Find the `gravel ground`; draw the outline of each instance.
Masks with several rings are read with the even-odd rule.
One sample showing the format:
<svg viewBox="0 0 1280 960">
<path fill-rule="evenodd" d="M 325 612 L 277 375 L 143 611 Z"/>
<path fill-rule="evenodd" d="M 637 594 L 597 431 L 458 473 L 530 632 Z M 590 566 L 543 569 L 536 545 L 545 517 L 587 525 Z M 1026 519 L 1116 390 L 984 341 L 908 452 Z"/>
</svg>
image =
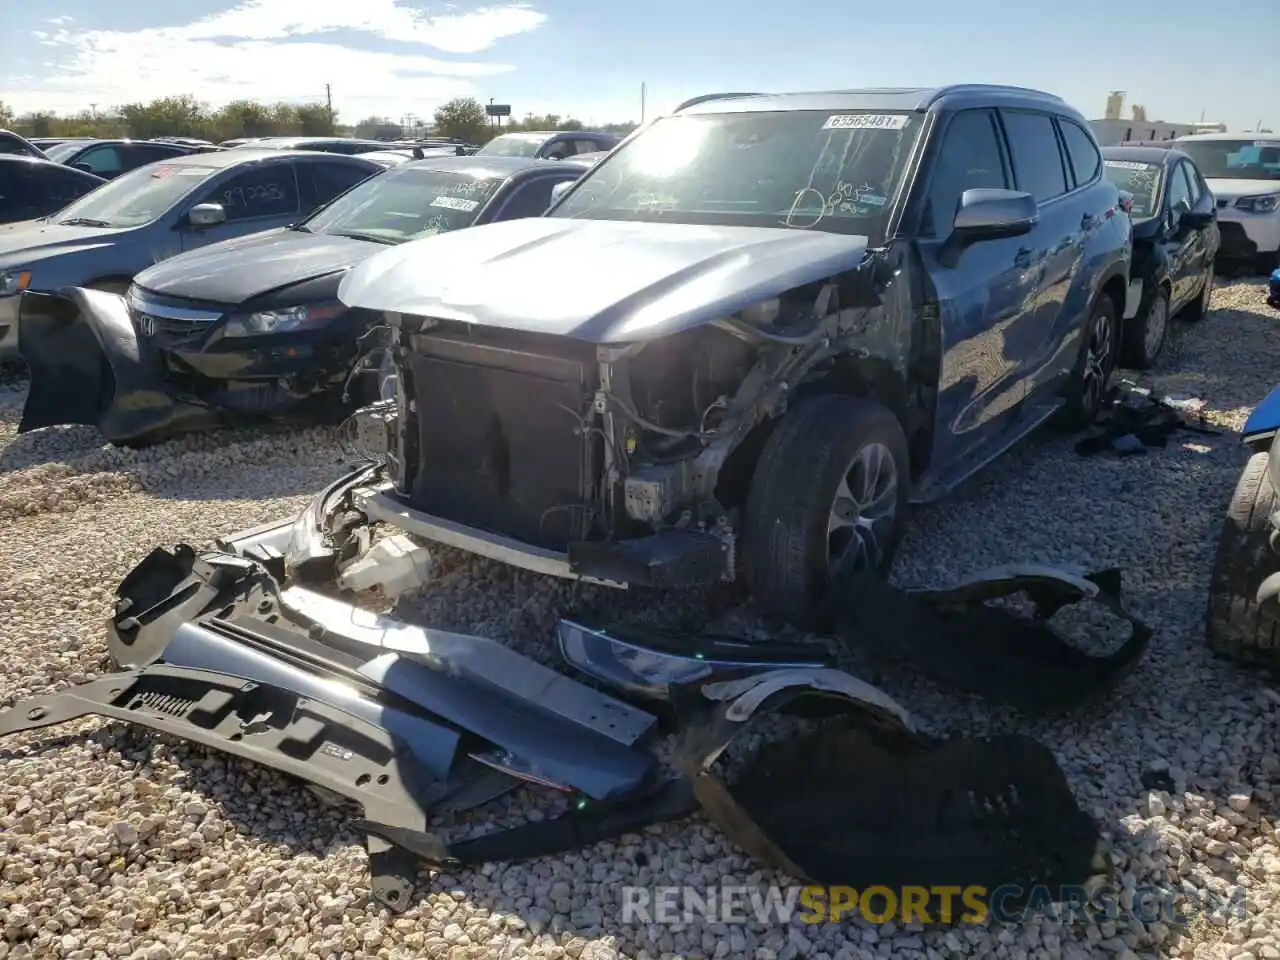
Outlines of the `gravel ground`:
<svg viewBox="0 0 1280 960">
<path fill-rule="evenodd" d="M 1222 284 L 1206 321 L 1185 331 L 1154 381 L 1163 390 L 1202 396 L 1223 436 L 1185 438 L 1142 459 L 1077 458 L 1066 438 L 1042 437 L 1009 456 L 956 497 L 917 514 L 894 575 L 903 583 L 938 583 L 1008 560 L 1123 567 L 1128 601 L 1158 632 L 1146 661 L 1109 702 L 1069 720 L 1029 724 L 898 674 L 874 677 L 936 730 L 967 734 L 1024 728 L 1055 748 L 1079 797 L 1110 832 L 1113 881 L 1123 888 L 1155 887 L 1201 899 L 1245 894 L 1244 908 L 1172 924 L 1127 919 L 934 929 L 844 924 L 629 926 L 620 922 L 620 887 L 788 882 L 754 866 L 701 821 L 668 826 L 568 856 L 424 881 L 428 894 L 398 917 L 371 905 L 360 840 L 309 794 L 269 772 L 129 728 L 95 720 L 9 739 L 0 753 L 0 958 L 378 957 L 385 958 L 729 956 L 781 960 L 797 957 L 1280 957 L 1280 847 L 1272 828 L 1280 788 L 1279 697 L 1255 677 L 1208 656 L 1202 623 L 1213 543 L 1244 455 L 1234 431 L 1274 382 L 1280 351 L 1259 283 Z M 216 535 L 295 511 L 342 467 L 343 454 L 330 431 L 237 433 L 188 439 L 145 452 L 104 450 L 90 429 L 14 437 L 24 386 L 10 379 L 0 387 L 0 635 L 12 663 L 0 681 L 0 704 L 91 677 L 106 666 L 101 624 L 119 578 L 153 546 L 183 540 L 207 546 Z M 501 638 L 544 655 L 557 613 L 622 607 L 638 613 L 643 599 L 557 583 L 442 550 L 437 581 L 403 615 Z M 552 809 L 540 795 L 522 793 L 445 828 L 469 832 Z M 753 627 L 749 614 L 730 609 L 723 619 Z M 703 611 L 663 611 L 668 621 Z"/>
</svg>

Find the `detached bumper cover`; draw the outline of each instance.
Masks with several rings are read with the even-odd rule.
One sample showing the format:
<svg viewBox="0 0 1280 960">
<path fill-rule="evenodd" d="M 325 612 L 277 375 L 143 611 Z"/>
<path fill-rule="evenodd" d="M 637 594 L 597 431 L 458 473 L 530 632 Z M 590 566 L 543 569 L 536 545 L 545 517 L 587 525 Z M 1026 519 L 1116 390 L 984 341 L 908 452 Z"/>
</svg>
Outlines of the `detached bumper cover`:
<svg viewBox="0 0 1280 960">
<path fill-rule="evenodd" d="M 193 398 L 179 396 L 167 389 L 157 358 L 139 347 L 124 297 L 103 291 L 71 288 L 59 294 L 27 293 L 21 297 L 19 350 L 30 371 L 31 383 L 18 432 L 63 424 L 86 424 L 98 427 L 109 442 L 134 443 L 167 438 L 178 433 L 219 425 L 222 421 L 218 413 Z"/>
</svg>

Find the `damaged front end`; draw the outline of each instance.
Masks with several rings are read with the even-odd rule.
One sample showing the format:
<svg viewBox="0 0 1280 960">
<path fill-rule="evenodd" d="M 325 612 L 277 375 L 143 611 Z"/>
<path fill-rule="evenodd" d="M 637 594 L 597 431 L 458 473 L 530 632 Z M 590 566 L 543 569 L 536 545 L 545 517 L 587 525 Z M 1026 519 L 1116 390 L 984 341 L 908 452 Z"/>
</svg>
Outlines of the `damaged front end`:
<svg viewBox="0 0 1280 960">
<path fill-rule="evenodd" d="M 1050 750 L 1025 737 L 938 740 L 925 736 L 909 713 L 884 692 L 832 666 L 840 644 L 754 643 L 718 636 L 676 638 L 560 621 L 560 646 L 568 666 L 618 695 L 604 692 L 488 639 L 436 630 L 373 612 L 291 579 L 280 545 L 294 531 L 277 526 L 232 535 L 221 552 L 198 554 L 187 546 L 152 551 L 120 584 L 107 647 L 119 672 L 0 711 L 0 737 L 95 714 L 174 735 L 291 775 L 354 807 L 354 825 L 367 836 L 375 900 L 396 911 L 410 906 L 418 863 L 451 868 L 558 853 L 701 811 L 747 853 L 797 878 L 828 884 L 978 885 L 1080 883 L 1091 873 L 1099 828 L 1079 808 Z M 1052 609 L 1119 590 L 1106 573 L 1086 578 L 1039 569 L 979 576 L 948 590 L 912 592 L 916 603 L 950 619 L 990 627 L 991 620 L 963 609 L 1022 588 Z M 564 815 L 454 841 L 427 830 L 433 815 L 478 807 L 521 785 L 556 791 L 568 801 Z M 765 716 L 784 712 L 808 719 L 802 737 L 744 752 L 741 733 Z M 1081 696 L 1109 688 L 1115 674 L 1059 659 L 1043 667 Z M 674 729 L 671 751 L 656 750 L 658 736 Z M 351 493 L 339 483 L 325 494 L 340 500 Z M 1140 646 L 1150 633 L 1133 620 Z M 320 567 L 293 566 L 317 578 Z"/>
<path fill-rule="evenodd" d="M 143 447 L 184 433 L 267 419 L 324 414 L 331 407 L 336 410 L 366 352 L 372 355 L 376 345 L 357 343 L 355 335 L 345 339 L 342 355 L 324 359 L 313 349 L 296 345 L 265 350 L 254 342 L 245 347 L 223 344 L 215 354 L 204 352 L 204 343 L 220 315 L 168 307 L 169 316 L 153 317 L 143 303 L 106 291 L 74 287 L 55 293 L 24 293 L 20 306 L 20 352 L 30 371 L 31 384 L 19 427 L 19 433 L 55 425 L 85 424 L 97 427 L 110 443 Z M 216 378 L 191 364 L 198 355 L 203 368 L 217 370 Z"/>
<path fill-rule="evenodd" d="M 355 509 L 409 533 L 538 572 L 616 586 L 697 587 L 735 578 L 745 498 L 757 456 L 775 421 L 799 395 L 824 390 L 866 391 L 896 405 L 910 423 L 924 422 L 904 389 L 913 343 L 909 324 L 892 319 L 911 316 L 909 304 L 888 302 L 911 294 L 885 283 L 878 253 L 835 277 L 796 286 L 723 316 L 682 326 L 671 333 L 618 344 L 416 315 L 386 313 L 399 387 L 397 401 L 366 411 L 387 441 L 377 455 L 386 464 L 382 486 L 357 500 Z"/>
</svg>

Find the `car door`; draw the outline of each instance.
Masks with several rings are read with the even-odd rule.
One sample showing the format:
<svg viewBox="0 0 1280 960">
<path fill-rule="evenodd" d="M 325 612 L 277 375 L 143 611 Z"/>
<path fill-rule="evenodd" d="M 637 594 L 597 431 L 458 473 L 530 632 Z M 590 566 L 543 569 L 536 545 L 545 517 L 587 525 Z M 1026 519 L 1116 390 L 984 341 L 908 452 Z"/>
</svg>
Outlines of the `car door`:
<svg viewBox="0 0 1280 960">
<path fill-rule="evenodd" d="M 288 160 L 267 160 L 236 167 L 222 174 L 196 195 L 191 205 L 213 203 L 223 207 L 227 219 L 222 223 L 206 227 L 195 227 L 185 223 L 181 228 L 181 244 L 184 251 L 239 236 L 285 226 L 299 219 L 300 211 L 299 192 L 295 164 Z"/>
<path fill-rule="evenodd" d="M 1036 111 L 1001 109 L 1000 114 L 1010 148 L 1016 188 L 1031 194 L 1038 204 L 1041 220 L 1024 240 L 1030 248 L 1032 261 L 1039 265 L 1039 286 L 1034 296 L 1035 308 L 1026 321 L 1010 328 L 1006 341 L 1010 361 L 1018 366 L 1026 399 L 1052 393 L 1057 385 L 1057 371 L 1053 365 L 1062 344 L 1073 328 L 1074 314 L 1066 311 L 1067 299 L 1080 268 L 1087 232 L 1100 228 L 1106 211 L 1091 209 L 1087 186 L 1077 189 L 1052 115 Z"/>
<path fill-rule="evenodd" d="M 968 247 L 954 264 L 944 261 L 944 250 L 962 196 L 966 190 L 986 188 L 1012 189 L 1013 181 L 1006 145 L 995 112 L 986 108 L 957 111 L 935 137 L 940 139 L 927 164 L 922 191 L 923 208 L 916 246 L 938 310 L 941 350 L 933 467 L 941 473 L 958 460 L 1001 442 L 1001 435 L 1011 426 L 1023 394 L 1018 367 L 1005 345 L 1011 330 L 1033 314 L 1040 272 L 1028 236 L 985 241 Z"/>
<path fill-rule="evenodd" d="M 1177 309 L 1199 294 L 1205 273 L 1213 260 L 1214 246 L 1211 242 L 1211 235 L 1216 229 L 1216 222 L 1200 227 L 1195 227 L 1180 223 L 1178 232 L 1181 243 L 1178 280 L 1174 282 L 1182 287 L 1173 304 L 1173 309 Z M 1213 197 L 1194 166 L 1189 160 L 1179 159 L 1177 166 L 1187 185 L 1187 195 L 1190 210 L 1197 213 L 1215 214 L 1215 205 Z"/>
<path fill-rule="evenodd" d="M 1171 312 L 1188 298 L 1199 264 L 1193 248 L 1200 235 L 1198 231 L 1192 230 L 1181 222 L 1181 211 L 1193 209 L 1191 186 L 1181 162 L 1175 162 L 1167 166 L 1167 180 L 1164 192 L 1165 199 L 1161 209 L 1163 217 L 1161 244 L 1169 266 L 1169 276 L 1171 289 L 1170 304 Z"/>
</svg>

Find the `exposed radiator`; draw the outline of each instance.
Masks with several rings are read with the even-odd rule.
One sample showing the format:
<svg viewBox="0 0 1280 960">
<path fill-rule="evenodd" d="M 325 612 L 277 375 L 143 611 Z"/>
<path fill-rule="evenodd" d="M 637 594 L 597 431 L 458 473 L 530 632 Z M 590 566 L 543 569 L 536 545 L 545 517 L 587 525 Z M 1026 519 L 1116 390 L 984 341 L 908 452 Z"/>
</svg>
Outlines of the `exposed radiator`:
<svg viewBox="0 0 1280 960">
<path fill-rule="evenodd" d="M 416 435 L 418 468 L 410 481 L 410 506 L 440 517 L 550 549 L 562 550 L 571 541 L 586 539 L 592 522 L 588 512 L 595 443 L 578 428 L 589 404 L 591 367 L 581 359 L 539 355 L 505 347 L 434 336 L 417 338 L 408 361 L 416 410 L 411 428 Z"/>
</svg>

